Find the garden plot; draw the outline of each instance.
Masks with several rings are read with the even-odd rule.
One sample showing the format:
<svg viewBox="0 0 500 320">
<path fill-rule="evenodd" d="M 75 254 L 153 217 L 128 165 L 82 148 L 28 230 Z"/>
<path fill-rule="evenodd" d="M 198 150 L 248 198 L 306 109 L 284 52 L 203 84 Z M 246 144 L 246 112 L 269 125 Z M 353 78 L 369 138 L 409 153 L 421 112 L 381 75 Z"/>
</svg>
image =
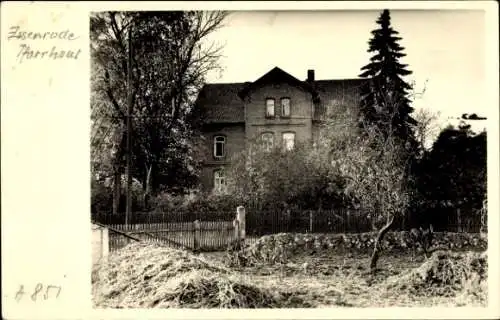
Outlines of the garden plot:
<svg viewBox="0 0 500 320">
<path fill-rule="evenodd" d="M 100 263 L 93 271 L 93 298 L 95 307 L 130 308 L 294 308 L 347 306 L 351 307 L 430 306 L 485 306 L 487 302 L 487 257 L 485 253 L 471 251 L 467 247 L 463 252 L 436 251 L 427 262 L 421 258 L 412 262 L 410 255 L 387 251 L 380 260 L 378 270 L 374 275 L 368 271 L 369 255 L 360 251 L 347 252 L 343 250 L 327 249 L 295 249 L 279 262 L 272 262 L 267 254 L 254 255 L 252 264 L 237 266 L 234 252 L 194 254 L 150 244 L 135 243 L 111 254 L 107 262 Z M 259 250 L 269 250 L 270 245 L 260 240 Z"/>
</svg>

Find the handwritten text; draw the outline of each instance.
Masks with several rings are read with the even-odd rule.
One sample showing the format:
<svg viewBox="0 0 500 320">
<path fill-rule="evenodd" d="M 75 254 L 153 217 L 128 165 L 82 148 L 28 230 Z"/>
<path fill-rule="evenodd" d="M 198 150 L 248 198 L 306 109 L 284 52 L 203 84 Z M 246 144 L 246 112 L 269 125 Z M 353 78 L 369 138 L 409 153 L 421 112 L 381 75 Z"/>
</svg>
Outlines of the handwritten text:
<svg viewBox="0 0 500 320">
<path fill-rule="evenodd" d="M 20 63 L 25 59 L 49 58 L 56 60 L 59 59 L 77 59 L 81 52 L 81 48 L 75 51 L 71 50 L 65 50 L 59 49 L 55 46 L 52 46 L 51 50 L 34 50 L 29 46 L 25 44 L 21 44 L 19 52 L 17 56 Z"/>
<path fill-rule="evenodd" d="M 34 302 L 40 299 L 47 300 L 51 298 L 58 298 L 61 292 L 61 286 L 49 285 L 45 286 L 39 282 L 31 292 L 26 292 L 24 286 L 25 285 L 20 285 L 19 289 L 15 295 L 15 299 L 18 303 L 23 299 L 26 294 L 28 294 L 30 299 Z"/>
<path fill-rule="evenodd" d="M 77 60 L 81 53 L 81 49 L 68 48 L 63 42 L 71 42 L 79 38 L 79 37 L 69 30 L 40 32 L 21 30 L 20 26 L 11 26 L 8 35 L 7 39 L 11 41 L 20 40 L 24 42 L 28 41 L 30 42 L 40 40 L 43 42 L 56 42 L 56 45 L 52 45 L 51 47 L 43 47 L 45 48 L 36 47 L 32 44 L 22 43 L 19 46 L 19 50 L 17 56 L 18 62 L 21 63 L 26 60 L 36 59 L 69 60 Z M 62 47 L 59 43 L 63 43 Z"/>
<path fill-rule="evenodd" d="M 80 38 L 73 33 L 68 30 L 60 31 L 43 32 L 21 31 L 19 26 L 13 26 L 9 28 L 8 39 L 9 40 L 15 39 L 20 40 L 38 40 L 36 39 L 44 40 L 55 39 L 72 41 Z"/>
</svg>

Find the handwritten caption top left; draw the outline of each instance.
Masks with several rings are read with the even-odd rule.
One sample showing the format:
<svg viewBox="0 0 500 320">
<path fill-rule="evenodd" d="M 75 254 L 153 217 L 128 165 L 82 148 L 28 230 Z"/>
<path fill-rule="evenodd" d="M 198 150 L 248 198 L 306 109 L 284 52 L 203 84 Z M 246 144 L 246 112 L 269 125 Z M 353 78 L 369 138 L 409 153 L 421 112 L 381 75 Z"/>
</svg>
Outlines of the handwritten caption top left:
<svg viewBox="0 0 500 320">
<path fill-rule="evenodd" d="M 23 40 L 21 41 L 30 40 L 64 40 L 71 41 L 75 40 L 79 38 L 79 36 L 75 36 L 75 34 L 68 29 L 64 30 L 56 31 L 50 31 L 40 32 L 21 30 L 20 26 L 11 26 L 9 30 L 8 36 L 7 40 Z"/>
<path fill-rule="evenodd" d="M 17 59 L 19 64 L 26 60 L 40 60 L 44 59 L 55 60 L 78 60 L 79 56 L 82 51 L 80 48 L 75 48 L 71 44 L 75 40 L 81 38 L 68 29 L 56 31 L 46 31 L 40 32 L 36 31 L 22 30 L 20 26 L 10 26 L 7 38 L 8 41 L 19 40 Z M 35 44 L 36 40 L 42 40 Z"/>
</svg>

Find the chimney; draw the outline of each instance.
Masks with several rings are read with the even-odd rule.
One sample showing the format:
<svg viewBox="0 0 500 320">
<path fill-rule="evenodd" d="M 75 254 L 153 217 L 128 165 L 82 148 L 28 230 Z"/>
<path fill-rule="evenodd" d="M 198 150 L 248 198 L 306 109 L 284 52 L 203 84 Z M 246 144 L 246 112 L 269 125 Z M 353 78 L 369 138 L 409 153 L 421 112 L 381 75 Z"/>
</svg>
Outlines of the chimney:
<svg viewBox="0 0 500 320">
<path fill-rule="evenodd" d="M 307 72 L 307 82 L 310 82 L 311 83 L 315 81 L 315 71 L 313 69 L 309 69 Z"/>
</svg>

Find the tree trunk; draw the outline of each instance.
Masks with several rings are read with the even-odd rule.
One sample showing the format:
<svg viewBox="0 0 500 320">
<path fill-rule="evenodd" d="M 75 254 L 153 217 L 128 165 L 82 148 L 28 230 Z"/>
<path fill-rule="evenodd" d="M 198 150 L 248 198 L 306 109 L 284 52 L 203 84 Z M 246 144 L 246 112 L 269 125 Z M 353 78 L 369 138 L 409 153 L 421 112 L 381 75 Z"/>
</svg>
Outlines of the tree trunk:
<svg viewBox="0 0 500 320">
<path fill-rule="evenodd" d="M 147 211 L 149 210 L 149 201 L 151 190 L 151 181 L 152 165 L 149 165 L 147 168 L 146 174 L 146 178 L 144 191 L 143 200 L 144 209 Z"/>
<path fill-rule="evenodd" d="M 119 169 L 119 168 L 114 167 L 113 196 L 113 213 L 115 216 L 118 212 L 119 205 L 120 201 L 121 189 L 121 173 Z"/>
<path fill-rule="evenodd" d="M 374 212 L 376 213 L 372 215 L 371 220 L 371 227 L 373 232 L 377 231 L 378 230 L 377 223 L 379 219 L 380 212 L 382 212 L 379 200 L 376 200 L 374 208 L 375 208 Z M 376 192 L 379 192 L 379 189 L 378 184 L 377 182 L 377 187 Z"/>
<path fill-rule="evenodd" d="M 370 264 L 370 271 L 373 272 L 375 271 L 376 267 L 380 254 L 381 249 L 380 246 L 381 242 L 383 238 L 390 228 L 394 222 L 394 215 L 392 215 L 389 219 L 387 223 L 382 227 L 378 233 L 376 238 L 373 252 L 371 257 Z"/>
<path fill-rule="evenodd" d="M 120 138 L 121 138 L 118 145 L 118 149 L 115 155 L 113 162 L 114 177 L 113 190 L 113 214 L 118 214 L 119 208 L 120 208 L 121 190 L 122 185 L 121 180 L 122 175 L 121 175 L 123 167 L 122 166 L 123 154 L 125 138 L 125 131 L 122 131 Z"/>
</svg>

